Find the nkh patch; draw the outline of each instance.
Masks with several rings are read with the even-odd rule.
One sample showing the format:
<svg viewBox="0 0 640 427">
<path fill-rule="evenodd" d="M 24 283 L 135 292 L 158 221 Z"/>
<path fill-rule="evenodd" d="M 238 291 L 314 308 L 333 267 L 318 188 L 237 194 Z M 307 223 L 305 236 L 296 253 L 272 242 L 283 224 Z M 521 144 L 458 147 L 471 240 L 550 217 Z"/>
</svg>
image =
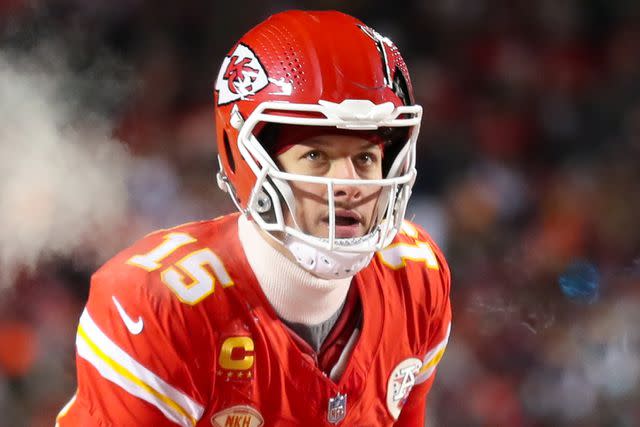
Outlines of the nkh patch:
<svg viewBox="0 0 640 427">
<path fill-rule="evenodd" d="M 255 53 L 247 46 L 239 43 L 238 45 L 230 56 L 225 57 L 218 76 L 216 82 L 215 90 L 218 91 L 218 105 L 227 104 L 234 101 L 243 100 L 265 88 L 270 83 L 266 72 Z"/>
<path fill-rule="evenodd" d="M 422 365 L 422 361 L 417 358 L 407 358 L 398 364 L 392 371 L 388 381 L 386 400 L 388 410 L 393 418 L 397 420 L 400 414 L 402 408 L 406 402 L 410 392 L 415 384 L 417 375 Z"/>
<path fill-rule="evenodd" d="M 226 409 L 213 415 L 211 419 L 211 422 L 214 427 L 261 427 L 264 423 L 264 419 L 258 411 L 252 407 L 247 405 L 237 405 Z"/>
</svg>

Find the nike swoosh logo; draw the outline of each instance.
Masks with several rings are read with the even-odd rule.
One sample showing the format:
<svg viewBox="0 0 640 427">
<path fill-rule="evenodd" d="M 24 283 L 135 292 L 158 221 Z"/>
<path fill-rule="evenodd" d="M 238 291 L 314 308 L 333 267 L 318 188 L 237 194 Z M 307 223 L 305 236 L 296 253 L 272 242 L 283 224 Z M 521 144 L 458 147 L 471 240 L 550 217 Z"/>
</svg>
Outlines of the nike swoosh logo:
<svg viewBox="0 0 640 427">
<path fill-rule="evenodd" d="M 131 334 L 136 335 L 140 334 L 142 332 L 144 325 L 143 319 L 139 316 L 135 322 L 130 318 L 114 295 L 112 299 L 117 309 L 119 314 L 124 322 L 126 327 Z"/>
</svg>

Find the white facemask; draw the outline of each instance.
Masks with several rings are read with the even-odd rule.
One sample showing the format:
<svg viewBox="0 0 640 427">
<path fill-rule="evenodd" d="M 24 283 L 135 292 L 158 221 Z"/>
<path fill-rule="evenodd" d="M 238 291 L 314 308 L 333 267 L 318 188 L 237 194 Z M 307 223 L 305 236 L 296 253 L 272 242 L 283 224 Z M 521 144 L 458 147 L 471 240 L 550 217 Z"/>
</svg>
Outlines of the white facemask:
<svg viewBox="0 0 640 427">
<path fill-rule="evenodd" d="M 229 193 L 240 211 L 250 216 L 260 228 L 290 251 L 299 264 L 317 277 L 332 279 L 352 276 L 369 264 L 375 252 L 390 244 L 400 228 L 416 175 L 415 164 L 415 148 L 422 112 L 421 106 L 407 106 L 395 107 L 390 103 L 377 105 L 365 100 L 346 100 L 339 105 L 322 101 L 317 105 L 270 102 L 262 103 L 246 120 L 232 115 L 232 125 L 239 130 L 238 147 L 241 154 L 256 176 L 256 181 L 246 208 L 242 208 L 229 182 L 221 172 L 218 177 L 219 186 Z M 252 132 L 259 122 L 316 126 L 333 126 L 339 129 L 364 130 L 374 130 L 384 127 L 404 127 L 411 128 L 410 136 L 396 157 L 384 178 L 371 180 L 359 179 L 348 180 L 286 173 L 280 170 Z M 375 186 L 382 188 L 377 215 L 370 233 L 364 237 L 344 239 L 337 237 L 335 228 L 335 202 L 333 196 L 334 185 Z M 295 219 L 295 200 L 290 186 L 290 182 L 302 182 L 326 185 L 330 222 L 328 238 L 321 238 L 304 232 L 296 224 L 290 225 L 285 223 L 285 208 Z M 285 114 L 299 111 L 320 113 L 325 118 L 293 117 Z"/>
</svg>

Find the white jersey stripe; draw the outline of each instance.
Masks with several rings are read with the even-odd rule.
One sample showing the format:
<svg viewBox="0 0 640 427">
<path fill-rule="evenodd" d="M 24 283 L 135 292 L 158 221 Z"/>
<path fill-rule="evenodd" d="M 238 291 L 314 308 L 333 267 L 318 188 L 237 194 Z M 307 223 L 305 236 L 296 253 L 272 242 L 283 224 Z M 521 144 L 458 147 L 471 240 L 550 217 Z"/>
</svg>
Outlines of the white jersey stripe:
<svg viewBox="0 0 640 427">
<path fill-rule="evenodd" d="M 445 351 L 449 338 L 451 327 L 449 323 L 446 334 L 442 341 L 436 345 L 433 349 L 428 352 L 423 359 L 423 364 L 416 378 L 416 383 L 418 384 L 427 380 L 434 372 Z"/>
<path fill-rule="evenodd" d="M 117 384 L 130 393 L 154 405 L 168 418 L 182 426 L 194 426 L 201 417 L 204 410 L 202 406 L 183 393 L 173 387 L 131 357 L 106 336 L 98 327 L 85 309 L 81 317 L 76 340 L 76 344 L 79 356 L 85 359 L 95 367 L 103 377 Z"/>
<path fill-rule="evenodd" d="M 184 427 L 193 427 L 195 424 L 188 416 L 184 410 L 165 396 L 157 392 L 137 378 L 133 374 L 111 359 L 98 349 L 95 344 L 87 340 L 86 335 L 82 329 L 79 329 L 76 344 L 79 355 L 91 363 L 100 373 L 105 378 L 117 384 L 131 394 L 140 398 L 154 405 L 170 420 Z"/>
<path fill-rule="evenodd" d="M 181 407 L 184 408 L 191 418 L 198 420 L 204 411 L 202 406 L 187 395 L 178 390 L 141 364 L 134 359 L 117 345 L 101 331 L 90 316 L 86 308 L 80 320 L 80 324 L 90 338 L 104 353 L 141 379 L 145 383 L 155 390 L 167 396 Z"/>
<path fill-rule="evenodd" d="M 66 415 L 74 403 L 76 399 L 77 395 L 77 390 L 72 397 L 65 405 L 58 414 L 56 418 L 56 420 L 55 427 L 59 427 L 59 420 Z"/>
</svg>

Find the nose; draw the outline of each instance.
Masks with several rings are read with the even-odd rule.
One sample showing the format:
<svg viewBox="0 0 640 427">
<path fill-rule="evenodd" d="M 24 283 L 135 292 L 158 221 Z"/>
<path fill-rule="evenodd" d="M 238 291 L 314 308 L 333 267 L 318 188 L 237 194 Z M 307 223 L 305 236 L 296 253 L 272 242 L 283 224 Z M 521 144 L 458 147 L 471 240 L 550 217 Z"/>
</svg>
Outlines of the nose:
<svg viewBox="0 0 640 427">
<path fill-rule="evenodd" d="M 342 179 L 361 179 L 354 163 L 351 158 L 341 158 L 333 162 L 330 175 L 331 178 Z M 333 192 L 335 200 L 350 200 L 359 199 L 361 196 L 361 190 L 358 186 L 349 184 L 335 184 L 333 187 Z"/>
</svg>

